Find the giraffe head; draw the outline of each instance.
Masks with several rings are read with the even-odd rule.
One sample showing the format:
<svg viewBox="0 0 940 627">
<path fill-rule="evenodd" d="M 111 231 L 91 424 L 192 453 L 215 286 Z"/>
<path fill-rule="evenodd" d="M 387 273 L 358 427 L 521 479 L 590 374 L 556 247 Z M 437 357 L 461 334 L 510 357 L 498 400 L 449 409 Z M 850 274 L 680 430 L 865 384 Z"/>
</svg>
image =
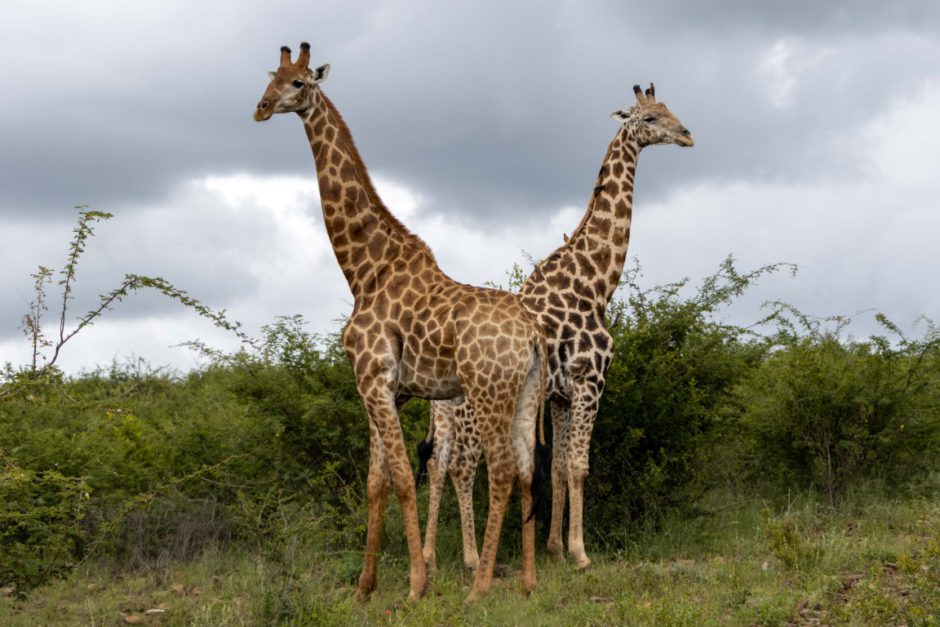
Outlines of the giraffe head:
<svg viewBox="0 0 940 627">
<path fill-rule="evenodd" d="M 654 144 L 675 144 L 690 148 L 694 143 L 691 134 L 665 105 L 656 101 L 654 85 L 651 83 L 645 94 L 638 84 L 633 87 L 636 97 L 636 105 L 624 111 L 618 110 L 610 116 L 622 124 L 623 132 L 642 147 Z"/>
<path fill-rule="evenodd" d="M 295 62 L 291 63 L 291 50 L 286 46 L 281 47 L 280 63 L 278 69 L 268 73 L 271 80 L 256 108 L 254 115 L 255 121 L 265 121 L 275 113 L 298 112 L 306 110 L 313 104 L 316 92 L 319 88 L 319 84 L 325 80 L 329 72 L 329 65 L 325 64 L 312 70 L 309 68 L 310 54 L 310 45 L 305 42 L 301 44 L 301 51 Z"/>
</svg>

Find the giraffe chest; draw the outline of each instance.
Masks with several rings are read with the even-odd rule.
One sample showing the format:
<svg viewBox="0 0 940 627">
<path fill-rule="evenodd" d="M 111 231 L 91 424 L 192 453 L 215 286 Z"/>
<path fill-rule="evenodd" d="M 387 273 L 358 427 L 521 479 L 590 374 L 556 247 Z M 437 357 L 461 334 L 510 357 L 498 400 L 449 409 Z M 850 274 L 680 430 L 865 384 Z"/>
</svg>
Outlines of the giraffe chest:
<svg viewBox="0 0 940 627">
<path fill-rule="evenodd" d="M 592 313 L 582 316 L 577 316 L 579 324 L 574 324 L 567 313 L 556 311 L 546 311 L 539 315 L 539 321 L 546 335 L 549 361 L 549 395 L 566 400 L 571 400 L 572 379 L 580 378 L 602 381 L 612 358 L 612 339 L 599 315 Z"/>
<path fill-rule="evenodd" d="M 393 379 L 397 395 L 435 399 L 450 398 L 460 395 L 454 359 L 454 333 L 450 313 L 454 288 L 450 283 L 437 284 L 425 280 L 420 272 L 415 273 L 398 271 L 388 276 L 380 289 L 358 298 L 348 326 L 360 337 L 362 345 L 387 347 L 388 363 L 381 366 Z"/>
<path fill-rule="evenodd" d="M 545 335 L 549 356 L 549 396 L 570 401 L 572 380 L 579 377 L 602 381 L 612 354 L 612 339 L 604 324 L 604 310 L 607 303 L 601 304 L 600 293 L 606 289 L 578 276 L 574 255 L 561 255 L 543 268 L 541 276 L 536 275 L 523 288 L 522 300 L 526 309 L 535 314 Z M 566 271 L 566 263 L 572 266 Z"/>
</svg>

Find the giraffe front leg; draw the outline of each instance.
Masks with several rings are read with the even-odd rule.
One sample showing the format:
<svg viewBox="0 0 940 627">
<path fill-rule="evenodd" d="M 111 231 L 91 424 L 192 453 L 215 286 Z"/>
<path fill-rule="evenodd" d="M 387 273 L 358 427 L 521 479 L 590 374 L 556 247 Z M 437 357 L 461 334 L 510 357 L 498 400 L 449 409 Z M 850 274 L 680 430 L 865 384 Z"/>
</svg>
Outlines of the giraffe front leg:
<svg viewBox="0 0 940 627">
<path fill-rule="evenodd" d="M 363 602 L 376 587 L 377 573 L 377 563 L 379 554 L 381 533 L 389 486 L 389 469 L 381 439 L 374 424 L 370 424 L 370 454 L 367 487 L 368 511 L 366 549 L 364 566 L 358 581 L 357 600 Z"/>
<path fill-rule="evenodd" d="M 426 569 L 423 557 L 414 478 L 406 450 L 394 398 L 389 381 L 385 380 L 359 381 L 359 390 L 371 419 L 381 440 L 393 486 L 399 499 L 409 553 L 410 570 L 409 575 L 410 588 L 409 599 L 416 600 L 423 596 L 427 585 Z M 375 569 L 370 560 L 377 558 L 370 554 L 367 559 L 359 589 L 359 595 L 368 594 L 368 583 L 374 586 L 375 574 L 370 575 Z M 377 548 L 381 524 L 381 513 L 377 513 L 377 520 L 373 520 L 371 503 L 367 532 L 367 541 L 372 540 Z"/>
<path fill-rule="evenodd" d="M 553 561 L 558 562 L 563 559 L 562 531 L 568 479 L 568 452 L 570 417 L 570 407 L 567 403 L 553 400 L 551 405 L 552 435 L 552 462 L 551 466 L 552 484 L 552 512 L 547 547 L 548 553 Z"/>
<path fill-rule="evenodd" d="M 569 434 L 568 459 L 568 484 L 570 505 L 569 516 L 568 551 L 575 561 L 576 570 L 582 571 L 589 567 L 591 562 L 585 552 L 583 536 L 583 485 L 589 471 L 589 451 L 591 434 L 603 387 L 603 382 L 581 379 L 573 382 L 574 399 L 571 412 L 571 428 Z"/>
</svg>

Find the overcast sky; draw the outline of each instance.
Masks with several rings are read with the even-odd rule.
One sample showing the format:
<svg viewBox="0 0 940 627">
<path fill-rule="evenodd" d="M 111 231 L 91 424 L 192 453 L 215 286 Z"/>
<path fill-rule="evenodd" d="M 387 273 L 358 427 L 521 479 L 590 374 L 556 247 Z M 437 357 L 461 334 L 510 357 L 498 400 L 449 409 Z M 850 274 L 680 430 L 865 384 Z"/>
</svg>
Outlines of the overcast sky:
<svg viewBox="0 0 940 627">
<path fill-rule="evenodd" d="M 323 88 L 344 115 L 388 207 L 433 247 L 444 270 L 463 282 L 501 281 L 513 262 L 549 254 L 578 223 L 608 143 L 618 129 L 608 114 L 633 103 L 631 85 L 655 81 L 658 95 L 695 135 L 695 148 L 652 147 L 642 153 L 638 170 L 630 254 L 643 264 L 646 284 L 707 275 L 731 252 L 745 269 L 782 260 L 800 265 L 798 277 L 766 279 L 747 302 L 754 307 L 728 312 L 738 321 L 756 318 L 759 301 L 782 297 L 810 314 L 859 314 L 858 333 L 873 330 L 873 311 L 881 311 L 908 329 L 921 313 L 939 320 L 940 220 L 940 2 L 924 1 L 769 2 L 739 1 L 583 2 L 426 1 L 233 3 L 0 0 L 0 247 L 0 362 L 26 363 L 30 351 L 19 327 L 31 296 L 30 274 L 40 264 L 61 270 L 79 203 L 116 216 L 100 226 L 79 267 L 74 313 L 85 312 L 127 272 L 162 276 L 215 309 L 225 309 L 252 334 L 279 315 L 302 313 L 315 331 L 334 331 L 352 300 L 323 231 L 312 156 L 297 116 L 279 116 L 261 125 L 250 119 L 282 44 L 312 43 L 312 63 L 333 66 Z M 60 364 L 71 372 L 135 356 L 184 370 L 199 363 L 193 353 L 173 345 L 198 337 L 226 349 L 234 340 L 167 299 L 141 294 L 124 302 L 67 346 Z"/>
</svg>

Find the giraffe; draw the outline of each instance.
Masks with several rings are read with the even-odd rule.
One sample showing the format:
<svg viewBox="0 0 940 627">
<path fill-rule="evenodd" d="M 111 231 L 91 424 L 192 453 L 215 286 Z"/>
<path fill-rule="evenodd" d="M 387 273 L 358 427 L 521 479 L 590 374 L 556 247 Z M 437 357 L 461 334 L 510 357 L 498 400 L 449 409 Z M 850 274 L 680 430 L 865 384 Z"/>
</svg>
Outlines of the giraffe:
<svg viewBox="0 0 940 627">
<path fill-rule="evenodd" d="M 546 346 L 540 326 L 514 293 L 474 287 L 454 281 L 440 270 L 429 247 L 391 214 L 377 194 L 344 120 L 320 87 L 330 71 L 328 64 L 310 70 L 310 46 L 305 41 L 295 63 L 287 46 L 281 48 L 280 63 L 254 112 L 255 121 L 266 121 L 276 113 L 296 112 L 302 120 L 314 157 L 325 224 L 335 255 L 354 297 L 354 309 L 342 333 L 343 346 L 355 372 L 357 387 L 370 418 L 370 449 L 367 485 L 368 511 L 365 559 L 356 594 L 361 601 L 375 588 L 381 529 L 390 478 L 400 502 L 409 552 L 409 599 L 422 597 L 427 582 L 422 550 L 414 484 L 397 411 L 410 397 L 437 399 L 463 397 L 474 408 L 490 473 L 488 518 L 479 567 L 467 600 L 472 603 L 490 587 L 502 523 L 513 484 L 518 481 L 523 508 L 523 542 L 522 589 L 525 594 L 535 589 L 535 526 L 531 518 L 536 424 L 541 422 L 547 378 Z"/>
<path fill-rule="evenodd" d="M 568 547 L 578 571 L 587 568 L 591 562 L 583 546 L 583 483 L 587 475 L 590 437 L 604 387 L 604 377 L 612 356 L 612 339 L 604 324 L 604 312 L 619 282 L 626 257 L 631 225 L 633 188 L 637 158 L 642 147 L 655 144 L 693 145 L 693 137 L 663 103 L 656 102 L 653 84 L 644 92 L 634 85 L 636 104 L 625 111 L 617 111 L 611 115 L 621 126 L 609 146 L 583 218 L 570 237 L 565 234 L 563 245 L 539 263 L 520 289 L 525 307 L 536 315 L 545 332 L 549 353 L 549 394 L 553 432 L 551 471 L 552 481 L 552 514 L 547 550 L 556 561 L 562 558 L 562 523 L 567 489 L 570 499 Z M 430 500 L 423 554 L 430 569 L 436 568 L 435 550 L 439 505 L 445 479 L 449 474 L 457 494 L 463 538 L 464 565 L 473 570 L 479 562 L 474 529 L 472 493 L 475 472 L 482 444 L 469 406 L 442 401 L 431 402 L 431 423 L 426 441 L 434 444 L 424 449 L 430 485 Z"/>
</svg>

